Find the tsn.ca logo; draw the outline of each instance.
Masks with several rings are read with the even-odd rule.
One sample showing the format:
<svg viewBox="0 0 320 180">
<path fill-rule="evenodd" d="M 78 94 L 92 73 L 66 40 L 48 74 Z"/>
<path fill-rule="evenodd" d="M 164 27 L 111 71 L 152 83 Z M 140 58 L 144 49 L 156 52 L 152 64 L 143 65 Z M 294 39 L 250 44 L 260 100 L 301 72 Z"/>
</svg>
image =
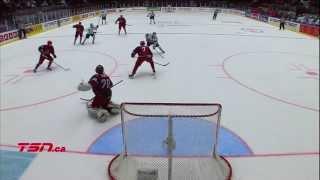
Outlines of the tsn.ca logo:
<svg viewBox="0 0 320 180">
<path fill-rule="evenodd" d="M 21 142 L 23 143 L 18 143 L 18 147 L 20 152 L 65 152 L 66 150 L 66 148 L 61 146 L 54 146 L 53 143 L 47 143 L 49 142 L 41 143 L 31 143 Z"/>
</svg>

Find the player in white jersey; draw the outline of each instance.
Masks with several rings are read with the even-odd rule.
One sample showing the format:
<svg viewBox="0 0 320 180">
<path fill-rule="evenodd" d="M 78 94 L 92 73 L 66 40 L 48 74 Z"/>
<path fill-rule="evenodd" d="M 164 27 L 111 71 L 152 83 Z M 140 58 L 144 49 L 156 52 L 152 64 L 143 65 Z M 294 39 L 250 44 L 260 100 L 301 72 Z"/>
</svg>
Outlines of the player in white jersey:
<svg viewBox="0 0 320 180">
<path fill-rule="evenodd" d="M 154 25 L 155 23 L 155 14 L 152 10 L 149 14 L 148 12 L 147 18 L 148 16 L 150 20 L 150 24 L 152 24 L 152 21 Z"/>
<path fill-rule="evenodd" d="M 165 51 L 163 50 L 158 42 L 158 38 L 156 34 L 156 32 L 151 33 L 153 34 L 149 33 L 148 33 L 144 36 L 146 36 L 147 46 L 153 45 L 153 49 L 159 48 L 158 49 L 163 53 L 165 53 Z"/>
<path fill-rule="evenodd" d="M 104 10 L 101 14 L 102 25 L 103 24 L 107 24 L 106 18 L 107 14 L 107 10 Z"/>
<path fill-rule="evenodd" d="M 87 31 L 86 36 L 83 42 L 82 41 L 82 45 L 84 44 L 87 39 L 89 39 L 90 36 L 92 36 L 93 40 L 92 39 L 92 44 L 94 44 L 95 39 L 95 35 L 99 26 L 98 25 L 96 26 L 95 27 L 93 23 L 91 23 L 89 28 L 85 30 Z"/>
<path fill-rule="evenodd" d="M 217 8 L 216 10 L 215 8 L 213 16 L 213 20 L 216 20 L 218 13 L 219 12 Z"/>
</svg>

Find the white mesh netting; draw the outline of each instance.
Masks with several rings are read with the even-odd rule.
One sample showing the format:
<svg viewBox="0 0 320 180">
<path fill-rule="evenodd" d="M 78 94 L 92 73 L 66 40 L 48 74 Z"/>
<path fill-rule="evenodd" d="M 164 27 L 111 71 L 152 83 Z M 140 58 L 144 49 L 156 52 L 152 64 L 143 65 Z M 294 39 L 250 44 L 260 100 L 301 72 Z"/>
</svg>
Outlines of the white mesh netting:
<svg viewBox="0 0 320 180">
<path fill-rule="evenodd" d="M 115 158 L 109 165 L 108 173 L 111 179 L 124 180 L 228 180 L 231 176 L 231 167 L 228 162 L 224 158 L 217 155 L 218 134 L 220 124 L 221 104 L 184 104 L 162 103 L 124 103 L 121 107 L 121 120 L 123 140 L 123 153 Z"/>
</svg>

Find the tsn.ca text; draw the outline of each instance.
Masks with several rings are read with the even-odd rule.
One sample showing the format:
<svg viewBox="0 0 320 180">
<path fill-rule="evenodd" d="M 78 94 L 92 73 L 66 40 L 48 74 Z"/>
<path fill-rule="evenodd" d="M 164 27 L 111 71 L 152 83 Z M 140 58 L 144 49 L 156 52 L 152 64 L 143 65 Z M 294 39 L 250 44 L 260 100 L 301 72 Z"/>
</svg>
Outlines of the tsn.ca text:
<svg viewBox="0 0 320 180">
<path fill-rule="evenodd" d="M 20 152 L 65 152 L 66 150 L 66 148 L 62 146 L 56 146 L 52 143 L 47 142 L 41 143 L 34 143 L 20 142 L 22 143 L 18 143 L 18 147 Z"/>
</svg>

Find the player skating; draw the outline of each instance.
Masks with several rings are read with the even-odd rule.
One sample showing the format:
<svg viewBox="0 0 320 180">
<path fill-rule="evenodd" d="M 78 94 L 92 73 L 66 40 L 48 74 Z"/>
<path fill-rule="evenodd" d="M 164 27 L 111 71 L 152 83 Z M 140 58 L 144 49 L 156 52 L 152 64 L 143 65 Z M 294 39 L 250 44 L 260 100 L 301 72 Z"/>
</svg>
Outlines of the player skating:
<svg viewBox="0 0 320 180">
<path fill-rule="evenodd" d="M 118 22 L 118 26 L 119 30 L 118 32 L 119 36 L 120 34 L 121 29 L 123 29 L 125 33 L 126 34 L 127 34 L 126 29 L 126 19 L 122 16 L 124 15 L 120 15 L 120 16 L 115 22 L 116 25 Z"/>
<path fill-rule="evenodd" d="M 111 100 L 112 96 L 112 91 L 111 89 L 113 85 L 113 83 L 107 74 L 105 74 L 103 65 L 98 65 L 95 70 L 97 72 L 90 79 L 88 83 L 91 87 L 94 94 L 95 95 L 92 101 L 88 103 L 88 112 L 94 116 L 100 121 L 105 121 L 107 117 L 111 115 L 116 114 L 119 112 L 119 105 L 114 104 Z"/>
<path fill-rule="evenodd" d="M 98 25 L 96 26 L 95 27 L 93 23 L 91 23 L 89 28 L 87 30 L 86 36 L 83 42 L 82 41 L 82 45 L 84 44 L 86 40 L 90 38 L 91 35 L 92 39 L 93 37 L 92 44 L 94 44 L 95 38 L 96 33 L 99 26 Z"/>
<path fill-rule="evenodd" d="M 131 54 L 132 59 L 137 54 L 138 54 L 138 58 L 137 59 L 134 67 L 132 72 L 129 76 L 129 78 L 133 79 L 139 66 L 144 62 L 146 61 L 147 62 L 150 64 L 153 72 L 153 77 L 155 77 L 155 69 L 153 59 L 152 60 L 153 55 L 149 47 L 147 46 L 145 46 L 145 42 L 143 41 L 141 41 L 140 44 L 140 46 L 136 47 Z"/>
<path fill-rule="evenodd" d="M 218 13 L 218 9 L 215 9 L 214 12 L 213 16 L 213 20 L 216 20 Z"/>
<path fill-rule="evenodd" d="M 54 57 L 55 59 L 56 58 L 55 51 L 54 53 L 54 48 L 52 44 L 52 41 L 48 41 L 47 44 L 43 45 L 41 45 L 38 49 L 41 54 L 40 53 L 40 57 L 39 60 L 37 64 L 33 70 L 34 74 L 35 73 L 37 72 L 37 68 L 42 64 L 44 60 L 48 60 L 49 62 L 47 68 L 47 70 L 52 70 L 51 67 L 52 61 L 53 63 L 53 57 Z M 52 57 L 53 56 L 52 58 L 51 55 L 52 53 Z"/>
<path fill-rule="evenodd" d="M 148 33 L 144 36 L 146 36 L 147 46 L 153 45 L 153 49 L 159 48 L 158 49 L 163 53 L 165 53 L 165 51 L 163 50 L 158 42 L 158 38 L 156 32 L 151 33 L 153 34 L 149 33 Z"/>
<path fill-rule="evenodd" d="M 153 21 L 153 24 L 157 24 L 155 22 L 155 15 L 154 11 L 150 11 L 152 12 L 148 13 L 147 17 L 149 17 L 150 22 L 148 23 L 152 24 Z"/>
<path fill-rule="evenodd" d="M 73 25 L 73 28 L 76 28 L 75 38 L 74 40 L 74 44 L 75 46 L 78 37 L 80 36 L 80 43 L 81 45 L 83 35 L 84 27 L 81 22 L 77 23 L 79 24 Z"/>
<path fill-rule="evenodd" d="M 104 10 L 101 15 L 101 18 L 102 22 L 101 20 L 102 24 L 107 24 L 106 18 L 107 14 L 106 10 Z"/>
</svg>

